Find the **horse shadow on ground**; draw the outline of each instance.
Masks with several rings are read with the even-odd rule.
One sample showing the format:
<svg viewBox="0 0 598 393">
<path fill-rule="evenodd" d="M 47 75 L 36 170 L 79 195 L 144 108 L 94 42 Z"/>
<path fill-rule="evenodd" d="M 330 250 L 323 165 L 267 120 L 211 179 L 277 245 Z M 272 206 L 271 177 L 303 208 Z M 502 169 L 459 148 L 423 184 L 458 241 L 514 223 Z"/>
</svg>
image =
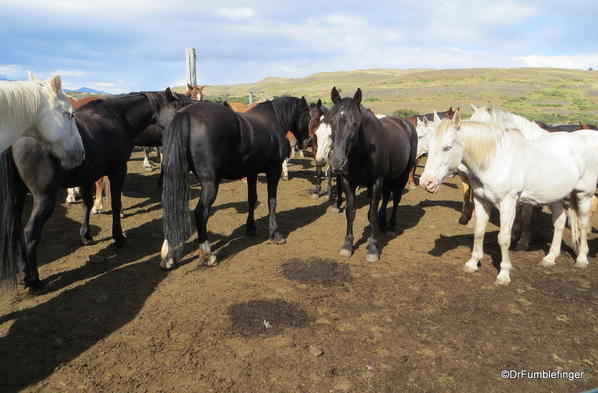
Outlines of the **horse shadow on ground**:
<svg viewBox="0 0 598 393">
<path fill-rule="evenodd" d="M 99 266 L 83 266 L 62 274 L 61 286 L 87 278 L 97 276 L 86 283 L 65 291 L 44 303 L 0 317 L 0 324 L 13 321 L 6 335 L 0 338 L 0 362 L 4 370 L 0 375 L 0 386 L 3 393 L 15 393 L 48 377 L 56 368 L 76 358 L 91 347 L 132 320 L 138 313 L 157 285 L 166 277 L 166 273 L 158 269 L 158 255 L 139 260 L 149 253 L 147 247 L 139 247 L 139 250 L 122 254 L 105 265 Z M 159 247 L 158 243 L 149 252 L 155 252 Z M 155 226 L 157 222 L 149 222 L 146 226 Z"/>
<path fill-rule="evenodd" d="M 380 236 L 379 243 L 379 250 L 381 254 L 385 246 L 397 236 L 399 236 L 406 230 L 416 226 L 425 213 L 425 211 L 420 204 L 414 205 L 403 205 L 399 204 L 397 212 L 397 220 L 395 230 L 396 236 L 389 237 L 384 235 L 384 233 Z M 361 236 L 354 245 L 354 249 L 356 249 L 367 242 L 371 234 L 371 225 L 366 225 L 363 229 Z M 390 202 L 386 212 L 388 220 L 390 217 L 392 210 L 392 202 Z M 367 200 L 364 204 L 368 202 Z"/>
<path fill-rule="evenodd" d="M 548 253 L 551 245 L 553 233 L 553 227 L 551 214 L 538 209 L 534 209 L 532 219 L 532 235 L 528 249 L 521 252 L 534 251 L 543 251 L 545 255 Z M 434 241 L 434 247 L 427 253 L 433 256 L 441 257 L 447 252 L 462 246 L 472 248 L 473 246 L 473 228 L 472 233 L 463 235 L 447 236 L 442 235 Z M 491 256 L 493 266 L 499 271 L 500 269 L 501 254 L 497 239 L 499 230 L 487 231 L 484 238 L 484 253 Z M 576 252 L 563 240 L 561 247 L 561 255 L 568 254 L 574 259 L 576 258 Z M 499 227 L 500 221 L 497 209 L 493 209 L 491 216 L 491 222 Z M 589 239 L 588 244 L 591 251 L 598 247 L 598 239 Z M 510 252 L 513 252 L 517 241 L 511 240 Z"/>
</svg>

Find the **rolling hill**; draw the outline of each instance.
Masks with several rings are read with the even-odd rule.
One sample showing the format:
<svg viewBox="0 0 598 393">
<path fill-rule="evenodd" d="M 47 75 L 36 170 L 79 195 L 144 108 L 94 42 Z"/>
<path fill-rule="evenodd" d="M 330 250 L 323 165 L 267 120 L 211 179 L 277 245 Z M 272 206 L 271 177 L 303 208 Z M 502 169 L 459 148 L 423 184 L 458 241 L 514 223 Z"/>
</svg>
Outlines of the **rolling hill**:
<svg viewBox="0 0 598 393">
<path fill-rule="evenodd" d="M 461 107 L 464 113 L 470 113 L 469 102 L 480 105 L 489 103 L 536 120 L 542 120 L 549 123 L 584 122 L 598 124 L 598 71 L 545 68 L 478 68 L 443 70 L 419 69 L 400 70 L 390 69 L 375 69 L 318 73 L 302 78 L 284 78 L 268 77 L 256 83 L 232 85 L 213 85 L 204 89 L 208 99 L 222 99 L 247 102 L 247 93 L 252 90 L 258 99 L 262 99 L 284 95 L 306 96 L 309 102 L 321 97 L 325 104 L 330 105 L 330 89 L 334 86 L 342 90 L 341 95 L 352 95 L 358 86 L 364 92 L 364 104 L 377 113 L 391 114 L 396 111 L 426 113 L 435 109 L 444 110 L 450 106 Z M 175 91 L 183 91 L 184 87 L 176 87 Z"/>
</svg>

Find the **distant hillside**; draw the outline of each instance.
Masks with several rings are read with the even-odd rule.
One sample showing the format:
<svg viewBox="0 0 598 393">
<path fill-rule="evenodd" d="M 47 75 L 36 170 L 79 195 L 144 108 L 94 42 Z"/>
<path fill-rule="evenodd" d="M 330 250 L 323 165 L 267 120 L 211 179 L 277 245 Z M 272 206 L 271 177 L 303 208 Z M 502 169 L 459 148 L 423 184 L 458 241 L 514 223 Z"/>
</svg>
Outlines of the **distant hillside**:
<svg viewBox="0 0 598 393">
<path fill-rule="evenodd" d="M 309 102 L 320 98 L 330 106 L 330 89 L 334 86 L 342 90 L 341 95 L 352 95 L 358 86 L 364 92 L 364 104 L 378 113 L 391 114 L 397 110 L 429 113 L 435 109 L 446 110 L 449 106 L 460 107 L 464 113 L 470 113 L 469 102 L 480 105 L 489 103 L 536 120 L 541 120 L 552 123 L 579 122 L 598 123 L 598 71 L 591 71 L 545 68 L 479 68 L 444 70 L 416 69 L 405 70 L 379 69 L 319 73 L 302 78 L 278 78 L 270 77 L 256 83 L 233 85 L 216 85 L 205 88 L 206 98 L 234 100 L 246 102 L 248 92 L 252 90 L 258 99 L 285 95 L 306 96 Z M 184 87 L 176 87 L 175 91 L 183 91 Z"/>
<path fill-rule="evenodd" d="M 111 93 L 106 92 L 90 88 L 85 87 L 81 87 L 80 89 L 74 90 L 64 89 L 65 92 L 70 93 L 75 93 L 92 94 L 107 95 L 111 95 Z"/>
</svg>

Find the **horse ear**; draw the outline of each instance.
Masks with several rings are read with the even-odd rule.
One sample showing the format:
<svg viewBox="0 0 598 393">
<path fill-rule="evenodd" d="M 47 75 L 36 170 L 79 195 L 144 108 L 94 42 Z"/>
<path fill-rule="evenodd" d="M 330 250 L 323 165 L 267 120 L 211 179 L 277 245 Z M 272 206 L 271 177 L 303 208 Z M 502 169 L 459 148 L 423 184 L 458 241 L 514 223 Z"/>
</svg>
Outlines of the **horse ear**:
<svg viewBox="0 0 598 393">
<path fill-rule="evenodd" d="M 301 102 L 304 106 L 308 106 L 307 102 L 304 96 L 302 96 L 300 102 L 301 100 Z"/>
<path fill-rule="evenodd" d="M 492 105 L 491 104 L 488 104 L 487 108 L 486 106 L 486 109 L 488 113 L 492 113 L 493 109 Z"/>
<path fill-rule="evenodd" d="M 188 89 L 191 90 L 193 89 L 193 86 L 192 86 L 188 83 L 186 84 Z"/>
<path fill-rule="evenodd" d="M 354 95 L 354 100 L 358 106 L 361 104 L 362 98 L 362 92 L 360 88 L 358 88 Z"/>
<path fill-rule="evenodd" d="M 462 123 L 460 113 L 459 111 L 456 111 L 454 115 L 452 121 L 453 119 L 453 123 L 455 127 L 455 128 L 459 129 Z"/>
<path fill-rule="evenodd" d="M 416 126 L 420 126 L 418 125 L 422 124 L 422 120 L 420 120 L 419 116 L 416 116 Z"/>
<path fill-rule="evenodd" d="M 199 92 L 202 92 L 206 86 L 205 84 L 204 86 L 202 86 L 198 88 Z"/>
<path fill-rule="evenodd" d="M 28 80 L 31 81 L 35 81 L 37 80 L 33 74 L 32 71 L 28 71 L 27 74 L 28 72 Z"/>
<path fill-rule="evenodd" d="M 167 100 L 168 102 L 176 100 L 175 99 L 175 98 L 171 91 L 170 87 L 167 87 L 164 92 Z"/>
<path fill-rule="evenodd" d="M 472 103 L 470 103 L 470 106 L 471 108 L 474 112 L 477 111 L 478 107 L 477 107 Z"/>
<path fill-rule="evenodd" d="M 331 98 L 333 103 L 336 104 L 341 100 L 340 94 L 336 88 L 337 87 L 333 87 L 331 91 Z"/>
<path fill-rule="evenodd" d="M 316 106 L 319 108 L 322 106 L 322 103 L 321 99 L 318 99 Z"/>
<path fill-rule="evenodd" d="M 434 110 L 434 113 L 433 118 L 435 123 L 437 123 L 441 122 L 441 120 L 436 110 Z"/>
<path fill-rule="evenodd" d="M 424 121 L 422 121 L 425 127 L 426 126 L 427 126 L 429 122 L 429 121 L 424 115 L 423 120 Z"/>
<path fill-rule="evenodd" d="M 62 88 L 61 79 L 59 75 L 56 75 L 52 77 L 48 82 L 53 92 L 57 94 L 60 92 L 61 92 Z"/>
</svg>

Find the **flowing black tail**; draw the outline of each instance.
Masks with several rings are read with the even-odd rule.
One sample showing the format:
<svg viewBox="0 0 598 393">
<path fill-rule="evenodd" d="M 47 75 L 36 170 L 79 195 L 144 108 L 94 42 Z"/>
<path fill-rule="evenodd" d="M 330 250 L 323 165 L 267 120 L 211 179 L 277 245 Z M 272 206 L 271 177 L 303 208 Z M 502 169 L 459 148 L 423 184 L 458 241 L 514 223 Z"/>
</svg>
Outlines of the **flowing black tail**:
<svg viewBox="0 0 598 393">
<path fill-rule="evenodd" d="M 18 190 L 20 179 L 12 156 L 11 149 L 9 148 L 0 154 L 0 280 L 1 284 L 14 284 L 17 272 L 24 269 L 26 257 L 26 253 L 23 230 L 21 220 L 21 212 L 18 208 L 20 205 L 18 199 L 20 196 Z"/>
<path fill-rule="evenodd" d="M 190 121 L 187 113 L 177 113 L 163 135 L 163 153 L 164 159 L 162 163 L 163 181 L 162 199 L 163 211 L 163 225 L 165 238 L 168 242 L 170 255 L 176 261 L 182 257 L 184 243 L 191 235 L 189 200 L 189 193 L 187 183 L 189 168 L 188 150 L 190 131 Z"/>
</svg>

